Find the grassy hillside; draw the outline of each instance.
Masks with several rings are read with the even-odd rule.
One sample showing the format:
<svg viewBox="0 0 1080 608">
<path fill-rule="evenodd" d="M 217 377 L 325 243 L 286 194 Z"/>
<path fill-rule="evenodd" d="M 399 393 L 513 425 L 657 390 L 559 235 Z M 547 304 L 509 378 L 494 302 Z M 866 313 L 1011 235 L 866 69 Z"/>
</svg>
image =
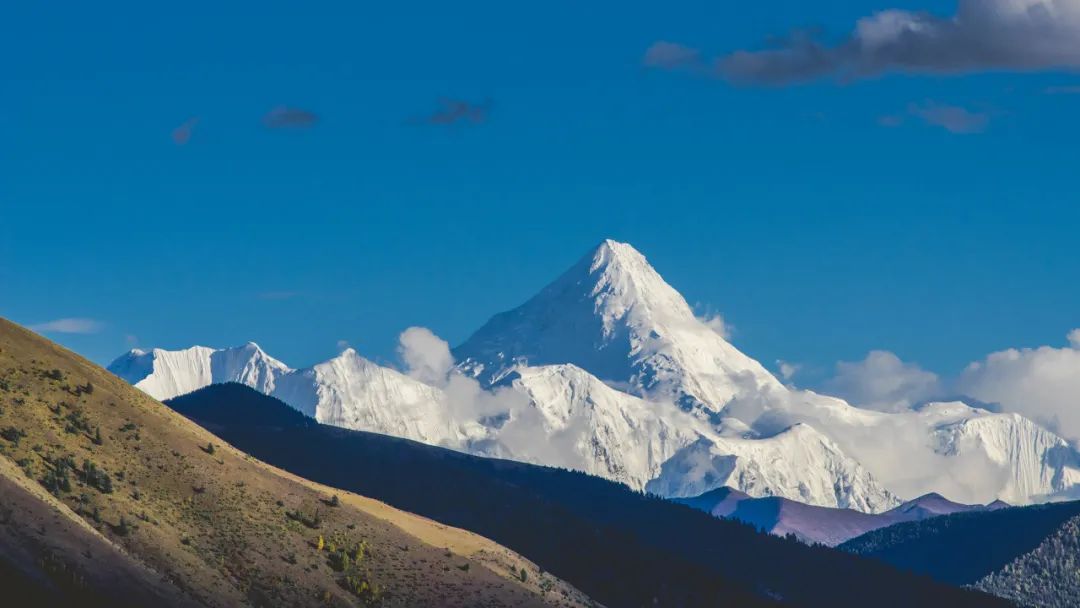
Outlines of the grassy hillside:
<svg viewBox="0 0 1080 608">
<path fill-rule="evenodd" d="M 1034 549 L 1070 518 L 1080 514 L 1080 501 L 1003 509 L 995 511 L 958 513 L 921 521 L 904 523 L 873 531 L 842 544 L 839 548 L 856 554 L 877 558 L 901 568 L 928 575 L 944 582 L 960 585 L 972 584 L 1001 569 L 1020 556 Z"/>
<path fill-rule="evenodd" d="M 20 594 L 20 605 L 293 606 L 587 606 L 586 597 L 516 554 L 484 538 L 393 509 L 376 501 L 316 484 L 268 466 L 239 451 L 95 365 L 26 330 L 0 319 L 0 583 Z"/>
<path fill-rule="evenodd" d="M 837 551 L 759 533 L 747 525 L 717 518 L 682 505 L 637 493 L 620 484 L 579 473 L 507 461 L 481 458 L 393 437 L 321 425 L 279 401 L 240 385 L 219 385 L 171 400 L 168 404 L 247 451 L 298 474 L 362 493 L 448 524 L 473 529 L 521 553 L 608 606 L 752 606 L 775 600 L 798 605 L 821 606 L 989 606 L 1006 604 L 987 595 L 954 588 Z"/>
</svg>

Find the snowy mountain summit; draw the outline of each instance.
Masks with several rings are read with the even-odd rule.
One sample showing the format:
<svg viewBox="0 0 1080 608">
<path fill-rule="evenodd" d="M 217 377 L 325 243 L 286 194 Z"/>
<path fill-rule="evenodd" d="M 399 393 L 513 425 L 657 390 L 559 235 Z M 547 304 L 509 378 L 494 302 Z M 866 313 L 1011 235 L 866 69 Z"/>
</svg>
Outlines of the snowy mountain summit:
<svg viewBox="0 0 1080 608">
<path fill-rule="evenodd" d="M 533 298 L 516 309 L 496 315 L 454 352 L 464 371 L 492 384 L 518 365 L 574 364 L 611 384 L 643 398 L 673 401 L 684 410 L 715 417 L 740 391 L 779 387 L 779 382 L 756 361 L 737 350 L 710 326 L 695 316 L 684 298 L 661 278 L 642 254 L 628 244 L 606 240 Z"/>
<path fill-rule="evenodd" d="M 194 391 L 210 384 L 233 382 L 241 383 L 266 393 L 273 391 L 277 378 L 293 371 L 284 364 L 269 356 L 253 341 L 242 346 L 223 349 L 215 349 L 199 346 L 177 351 L 135 349 L 122 356 L 109 365 L 108 370 L 161 401 Z"/>
<path fill-rule="evenodd" d="M 1073 492 L 1080 483 L 1080 455 L 1063 439 L 1016 414 L 996 414 L 961 403 L 933 403 L 894 414 L 860 409 L 839 399 L 786 387 L 756 361 L 739 351 L 710 323 L 697 318 L 683 297 L 631 245 L 606 240 L 520 307 L 496 315 L 459 347 L 438 359 L 452 367 L 413 374 L 374 364 L 351 349 L 308 369 L 294 370 L 251 345 L 221 350 L 197 347 L 179 351 L 133 351 L 117 359 L 108 369 L 160 400 L 220 382 L 239 382 L 274 396 L 326 424 L 393 435 L 473 453 L 576 469 L 671 497 L 695 496 L 726 485 L 754 497 L 777 496 L 812 505 L 879 513 L 901 505 L 901 498 L 937 492 L 955 501 L 982 504 L 998 499 L 1019 505 Z"/>
</svg>

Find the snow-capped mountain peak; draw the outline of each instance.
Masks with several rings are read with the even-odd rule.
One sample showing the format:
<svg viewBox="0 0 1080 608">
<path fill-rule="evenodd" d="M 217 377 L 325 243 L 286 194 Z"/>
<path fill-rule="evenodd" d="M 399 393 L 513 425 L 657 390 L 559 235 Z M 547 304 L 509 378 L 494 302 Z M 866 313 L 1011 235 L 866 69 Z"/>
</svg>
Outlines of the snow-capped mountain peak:
<svg viewBox="0 0 1080 608">
<path fill-rule="evenodd" d="M 491 384 L 519 365 L 575 364 L 616 387 L 652 400 L 668 400 L 710 418 L 741 391 L 765 387 L 780 387 L 780 383 L 756 361 L 743 354 L 707 324 L 696 318 L 686 300 L 660 276 L 641 253 L 627 244 L 606 240 L 526 303 L 516 309 L 496 315 L 454 352 L 463 371 Z"/>
<path fill-rule="evenodd" d="M 169 399 L 215 383 L 238 382 L 267 393 L 273 390 L 276 379 L 290 372 L 289 367 L 268 355 L 253 341 L 241 346 L 223 349 L 214 349 L 202 346 L 195 346 L 187 349 L 172 351 L 157 348 L 150 350 L 134 349 L 121 356 L 108 366 L 109 370 L 159 400 Z"/>
</svg>

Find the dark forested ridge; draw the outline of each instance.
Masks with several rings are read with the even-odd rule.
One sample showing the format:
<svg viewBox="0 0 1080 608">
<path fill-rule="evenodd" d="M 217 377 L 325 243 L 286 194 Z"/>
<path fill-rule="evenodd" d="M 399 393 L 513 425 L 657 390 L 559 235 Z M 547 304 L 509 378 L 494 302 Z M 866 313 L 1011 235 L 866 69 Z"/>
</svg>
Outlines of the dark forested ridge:
<svg viewBox="0 0 1080 608">
<path fill-rule="evenodd" d="M 521 553 L 607 606 L 747 606 L 777 603 L 817 606 L 913 606 L 922 605 L 989 606 L 1009 604 L 991 596 L 942 584 L 839 551 L 769 536 L 737 522 L 721 520 L 682 505 L 634 492 L 619 484 L 574 472 L 493 459 L 485 459 L 392 437 L 320 425 L 279 401 L 240 385 L 216 385 L 167 402 L 170 406 L 251 455 L 312 480 L 355 491 L 436 520 L 475 531 Z"/>
<path fill-rule="evenodd" d="M 1080 514 L 1080 502 L 1066 502 L 979 512 L 958 513 L 921 521 L 903 523 L 873 531 L 840 545 L 840 549 L 853 553 L 877 558 L 903 569 L 932 576 L 938 580 L 958 585 L 973 584 L 990 574 L 998 571 L 1023 554 L 1033 550 L 1071 517 Z"/>
<path fill-rule="evenodd" d="M 1066 608 L 1080 605 L 1080 515 L 1070 519 L 1042 542 L 1036 549 L 1021 556 L 999 571 L 981 580 L 976 587 L 1006 598 L 1012 599 L 1025 606 L 1038 606 L 1044 608 Z"/>
</svg>

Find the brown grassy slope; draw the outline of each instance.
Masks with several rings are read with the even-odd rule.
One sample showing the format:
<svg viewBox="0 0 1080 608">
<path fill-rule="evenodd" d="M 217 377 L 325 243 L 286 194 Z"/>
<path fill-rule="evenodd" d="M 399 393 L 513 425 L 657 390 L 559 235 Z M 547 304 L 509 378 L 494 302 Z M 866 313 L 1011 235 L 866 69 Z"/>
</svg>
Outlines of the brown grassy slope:
<svg viewBox="0 0 1080 608">
<path fill-rule="evenodd" d="M 570 586 L 539 571 L 533 563 L 482 537 L 393 509 L 385 504 L 303 480 L 251 458 L 90 362 L 10 322 L 0 319 L 0 516 L 0 561 L 20 557 L 15 566 L 42 580 L 65 581 L 80 593 L 121 588 L 129 599 L 153 598 L 157 605 L 258 606 L 584 606 L 589 601 Z"/>
<path fill-rule="evenodd" d="M 165 605 L 169 606 L 194 605 L 177 588 L 161 580 L 160 576 L 133 560 L 121 549 L 104 537 L 34 480 L 27 478 L 11 460 L 0 457 L 0 560 L 30 579 L 30 583 L 46 593 L 36 603 L 51 605 L 63 605 L 65 598 L 64 592 L 72 591 L 83 601 L 93 605 L 116 606 Z M 5 598 L 14 601 L 5 588 Z"/>
</svg>

